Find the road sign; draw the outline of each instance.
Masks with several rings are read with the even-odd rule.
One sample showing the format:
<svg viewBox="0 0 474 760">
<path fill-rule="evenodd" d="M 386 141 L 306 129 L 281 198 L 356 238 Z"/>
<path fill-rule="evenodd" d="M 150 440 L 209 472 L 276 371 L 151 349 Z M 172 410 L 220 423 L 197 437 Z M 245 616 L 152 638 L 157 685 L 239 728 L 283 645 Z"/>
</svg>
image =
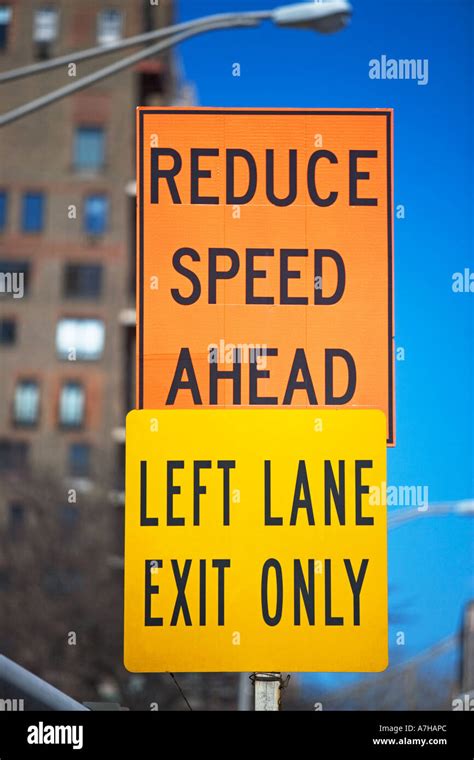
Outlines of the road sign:
<svg viewBox="0 0 474 760">
<path fill-rule="evenodd" d="M 394 444 L 392 224 L 392 114 L 390 110 L 268 110 L 143 108 L 138 110 L 138 338 L 137 342 L 138 408 L 243 407 L 344 407 L 379 408 L 387 413 L 387 442 Z"/>
<path fill-rule="evenodd" d="M 127 416 L 126 447 L 125 634 L 125 664 L 130 671 L 379 671 L 387 666 L 387 589 L 386 514 L 381 493 L 386 480 L 385 415 L 377 410 L 248 410 L 135 410 Z"/>
</svg>

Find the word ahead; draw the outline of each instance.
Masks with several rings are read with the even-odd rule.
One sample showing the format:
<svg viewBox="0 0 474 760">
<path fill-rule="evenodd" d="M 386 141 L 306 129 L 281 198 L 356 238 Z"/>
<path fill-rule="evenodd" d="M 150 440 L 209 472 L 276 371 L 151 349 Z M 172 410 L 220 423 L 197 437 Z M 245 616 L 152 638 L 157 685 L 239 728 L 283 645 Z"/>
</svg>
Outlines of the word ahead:
<svg viewBox="0 0 474 760">
<path fill-rule="evenodd" d="M 140 109 L 138 113 L 138 259 L 137 408 L 247 407 L 349 407 L 382 409 L 387 415 L 387 442 L 394 445 L 395 435 L 393 380 L 391 112 L 386 110 L 332 111 L 170 109 Z M 265 363 L 213 360 L 210 347 L 220 345 L 263 348 Z"/>
<path fill-rule="evenodd" d="M 322 411 L 317 418 L 312 410 L 159 410 L 131 412 L 127 419 L 125 601 L 125 664 L 131 671 L 251 671 L 256 669 L 369 671 L 384 669 L 387 657 L 386 520 L 384 505 L 369 505 L 369 488 L 385 482 L 385 416 L 377 411 Z"/>
</svg>

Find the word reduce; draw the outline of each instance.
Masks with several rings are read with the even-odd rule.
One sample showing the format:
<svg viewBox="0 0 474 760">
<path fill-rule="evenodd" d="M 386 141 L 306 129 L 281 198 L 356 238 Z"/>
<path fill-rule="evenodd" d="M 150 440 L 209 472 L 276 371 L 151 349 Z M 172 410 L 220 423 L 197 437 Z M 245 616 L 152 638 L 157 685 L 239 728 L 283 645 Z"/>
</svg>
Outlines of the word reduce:
<svg viewBox="0 0 474 760">
<path fill-rule="evenodd" d="M 231 205 L 244 205 L 252 202 L 261 183 L 269 204 L 285 207 L 297 202 L 299 192 L 305 189 L 313 205 L 324 207 L 331 206 L 338 201 L 340 193 L 336 187 L 321 189 L 318 177 L 318 170 L 322 164 L 339 165 L 339 157 L 332 151 L 324 149 L 315 150 L 306 160 L 297 149 L 289 149 L 287 159 L 275 155 L 275 149 L 266 149 L 263 170 L 259 170 L 255 156 L 248 150 L 241 148 L 228 148 L 224 151 L 225 165 L 224 196 L 210 194 L 205 188 L 206 182 L 216 177 L 219 171 L 218 161 L 223 157 L 219 148 L 193 148 L 184 157 L 177 149 L 153 147 L 150 153 L 150 174 L 151 178 L 150 195 L 152 204 L 159 204 L 162 197 L 162 186 L 166 187 L 167 194 L 174 204 L 218 205 L 224 203 Z M 347 183 L 350 206 L 377 206 L 378 198 L 362 196 L 359 184 L 370 179 L 370 172 L 366 170 L 367 162 L 378 158 L 378 150 L 352 149 L 342 158 L 347 168 Z M 275 185 L 275 165 L 288 166 L 287 194 L 278 193 Z M 236 175 L 248 174 L 245 190 L 236 191 Z M 187 172 L 182 171 L 185 163 Z"/>
</svg>

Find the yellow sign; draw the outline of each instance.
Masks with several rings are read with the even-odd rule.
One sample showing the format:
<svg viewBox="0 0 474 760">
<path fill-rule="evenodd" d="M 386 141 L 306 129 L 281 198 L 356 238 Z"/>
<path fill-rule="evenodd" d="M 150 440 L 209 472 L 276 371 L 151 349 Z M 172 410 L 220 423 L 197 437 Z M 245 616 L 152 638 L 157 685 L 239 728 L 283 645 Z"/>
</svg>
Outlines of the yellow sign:
<svg viewBox="0 0 474 760">
<path fill-rule="evenodd" d="M 132 672 L 195 671 L 381 671 L 387 666 L 387 590 L 386 513 L 382 489 L 386 478 L 386 419 L 382 412 L 374 410 L 197 410 L 133 410 L 126 419 L 125 666 Z"/>
</svg>

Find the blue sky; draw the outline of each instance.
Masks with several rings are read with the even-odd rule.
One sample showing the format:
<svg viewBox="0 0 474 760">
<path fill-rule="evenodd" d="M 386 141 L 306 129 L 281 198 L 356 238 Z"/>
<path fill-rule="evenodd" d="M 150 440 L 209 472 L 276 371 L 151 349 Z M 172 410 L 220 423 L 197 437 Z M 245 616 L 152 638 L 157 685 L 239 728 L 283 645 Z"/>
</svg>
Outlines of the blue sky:
<svg viewBox="0 0 474 760">
<path fill-rule="evenodd" d="M 390 482 L 397 484 L 428 484 L 431 502 L 474 496 L 473 465 L 473 308 L 474 294 L 452 292 L 452 274 L 468 267 L 474 272 L 473 254 L 472 107 L 473 80 L 471 55 L 473 10 L 472 0 L 422 0 L 406 2 L 355 1 L 351 27 L 334 35 L 318 35 L 310 31 L 279 29 L 268 23 L 257 29 L 228 30 L 202 35 L 179 46 L 186 78 L 195 83 L 199 105 L 212 106 L 351 107 L 393 107 L 395 111 L 395 204 L 405 205 L 405 219 L 395 221 L 395 308 L 396 345 L 405 348 L 405 359 L 396 365 L 398 446 L 388 456 Z M 419 86 L 416 81 L 376 80 L 368 78 L 369 61 L 384 54 L 393 58 L 417 58 L 429 60 L 429 84 Z M 271 8 L 280 3 L 269 0 L 179 0 L 180 18 L 184 19 L 227 11 Z M 241 63 L 241 77 L 232 77 L 232 63 Z"/>
<path fill-rule="evenodd" d="M 195 85 L 200 106 L 344 107 L 394 107 L 395 113 L 395 205 L 404 204 L 406 218 L 395 221 L 395 307 L 396 345 L 405 348 L 405 360 L 396 363 L 396 382 L 398 439 L 396 448 L 388 453 L 389 483 L 428 485 L 430 503 L 474 497 L 473 394 L 473 294 L 452 292 L 452 273 L 473 270 L 473 79 L 472 60 L 474 3 L 470 0 L 353 0 L 354 16 L 349 28 L 334 35 L 322 36 L 309 31 L 278 29 L 267 23 L 258 29 L 214 32 L 183 43 L 179 49 L 185 77 Z M 441 517 L 422 518 L 389 532 L 389 573 L 394 592 L 390 604 L 410 612 L 402 627 L 407 633 L 406 657 L 454 631 L 459 623 L 462 605 L 473 591 L 468 582 L 473 548 L 472 517 Z M 429 59 L 429 79 L 425 87 L 414 81 L 369 79 L 369 60 L 379 57 Z M 179 0 L 179 15 L 182 20 L 223 11 L 265 9 L 284 4 L 269 0 Z M 241 77 L 232 77 L 232 63 L 241 63 Z M 404 655 L 393 651 L 393 662 Z"/>
</svg>

